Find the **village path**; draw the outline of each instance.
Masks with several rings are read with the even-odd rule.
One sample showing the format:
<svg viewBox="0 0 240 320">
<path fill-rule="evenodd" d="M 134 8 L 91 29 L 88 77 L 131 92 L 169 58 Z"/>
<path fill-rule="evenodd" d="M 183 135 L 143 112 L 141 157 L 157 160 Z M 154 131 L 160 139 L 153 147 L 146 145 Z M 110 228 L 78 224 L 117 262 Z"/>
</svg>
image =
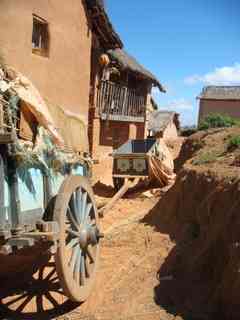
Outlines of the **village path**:
<svg viewBox="0 0 240 320">
<path fill-rule="evenodd" d="M 69 302 L 58 287 L 54 270 L 54 265 L 49 264 L 43 271 L 26 285 L 20 288 L 17 284 L 18 279 L 12 279 L 11 284 L 16 283 L 17 290 L 11 291 L 1 289 L 0 320 L 31 320 L 35 319 L 74 320 L 157 320 L 165 320 L 180 319 L 170 312 L 159 306 L 156 300 L 156 291 L 159 285 L 158 272 L 174 245 L 167 234 L 162 234 L 152 225 L 148 224 L 147 217 L 155 207 L 161 197 L 151 195 L 150 191 L 144 192 L 142 190 L 135 193 L 131 193 L 117 202 L 101 221 L 102 231 L 106 234 L 101 244 L 100 265 L 95 287 L 93 293 L 85 303 L 79 306 Z M 107 187 L 104 197 L 111 196 L 111 187 Z M 169 281 L 167 274 L 165 281 Z"/>
<path fill-rule="evenodd" d="M 94 293 L 86 303 L 69 313 L 57 319 L 60 320 L 136 320 L 162 320 L 183 319 L 160 307 L 156 301 L 155 291 L 159 284 L 159 280 L 157 276 L 159 270 L 174 245 L 167 234 L 162 234 L 155 230 L 154 226 L 148 225 L 146 217 L 155 206 L 159 200 L 159 196 L 151 196 L 149 190 L 145 193 L 139 193 L 131 194 L 123 199 L 119 200 L 112 210 L 108 212 L 102 222 L 102 229 L 105 235 L 101 248 L 101 264 Z M 171 281 L 168 276 L 162 281 Z"/>
<path fill-rule="evenodd" d="M 167 233 L 161 233 L 148 218 L 152 215 L 159 215 L 157 204 L 161 199 L 161 192 L 153 194 L 141 187 L 128 193 L 124 198 L 119 200 L 101 221 L 101 228 L 105 235 L 101 243 L 100 265 L 93 293 L 85 303 L 79 306 L 70 303 L 57 286 L 54 265 L 49 264 L 44 272 L 40 271 L 27 285 L 16 291 L 2 290 L 0 305 L 0 320 L 32 320 L 36 319 L 73 320 L 164 320 L 183 320 L 172 307 L 171 303 L 164 307 L 158 301 L 158 289 L 161 281 L 171 285 L 171 275 L 165 274 L 159 279 L 158 274 L 175 245 Z M 111 183 L 111 177 L 106 177 L 104 184 L 98 183 L 94 191 L 97 201 L 109 201 L 114 193 Z"/>
</svg>

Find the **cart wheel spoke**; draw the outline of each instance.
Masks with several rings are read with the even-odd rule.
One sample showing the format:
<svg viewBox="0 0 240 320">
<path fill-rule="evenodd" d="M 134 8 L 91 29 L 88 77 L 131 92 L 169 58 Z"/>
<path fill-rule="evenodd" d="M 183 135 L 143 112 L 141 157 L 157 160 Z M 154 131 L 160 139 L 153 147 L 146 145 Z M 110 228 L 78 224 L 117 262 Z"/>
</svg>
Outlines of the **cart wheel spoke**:
<svg viewBox="0 0 240 320">
<path fill-rule="evenodd" d="M 86 209 L 84 217 L 84 223 L 86 224 L 90 213 L 93 206 L 92 203 L 88 203 Z"/>
<path fill-rule="evenodd" d="M 66 247 L 69 248 L 74 248 L 79 242 L 78 238 L 75 238 L 73 239 L 68 242 Z"/>
<path fill-rule="evenodd" d="M 69 229 L 66 230 L 66 233 L 69 234 L 74 237 L 79 237 L 79 236 L 78 232 L 75 231 L 69 228 Z"/>
<path fill-rule="evenodd" d="M 54 218 L 59 224 L 60 231 L 59 234 L 59 247 L 55 255 L 56 269 L 59 279 L 59 283 L 62 287 L 64 292 L 72 301 L 81 302 L 85 301 L 90 294 L 94 283 L 97 271 L 99 255 L 99 241 L 98 214 L 94 200 L 93 192 L 87 178 L 78 176 L 68 176 L 65 180 L 58 193 L 64 196 L 56 198 L 54 213 Z M 50 298 L 46 297 L 51 302 Z"/>
<path fill-rule="evenodd" d="M 90 276 L 89 267 L 87 260 L 87 257 L 85 253 L 84 255 L 85 269 L 86 272 L 85 273 L 87 278 L 91 277 Z"/>
<path fill-rule="evenodd" d="M 82 254 L 81 250 L 79 250 L 77 256 L 76 261 L 74 267 L 73 276 L 74 280 L 79 281 L 79 275 L 81 260 L 81 254 Z"/>
<path fill-rule="evenodd" d="M 81 258 L 80 273 L 80 285 L 83 286 L 84 286 L 85 282 L 85 263 L 84 259 L 85 261 L 83 254 Z"/>
<path fill-rule="evenodd" d="M 82 197 L 82 206 L 81 219 L 81 223 L 83 223 L 85 218 L 86 207 L 87 203 L 87 192 L 84 192 L 83 196 Z"/>
<path fill-rule="evenodd" d="M 78 188 L 75 193 L 75 199 L 76 207 L 77 211 L 76 214 L 78 217 L 78 221 L 80 225 L 82 218 L 82 197 L 83 199 L 82 189 L 80 188 Z"/>
<path fill-rule="evenodd" d="M 78 209 L 76 205 L 75 194 L 76 193 L 72 194 L 71 199 L 69 203 L 69 206 L 72 213 L 77 221 L 78 226 L 80 223 L 78 213 Z"/>
<path fill-rule="evenodd" d="M 90 261 L 90 263 L 94 263 L 94 260 L 92 252 L 89 246 L 86 251 L 86 253 Z"/>
<path fill-rule="evenodd" d="M 77 232 L 79 229 L 79 225 L 74 216 L 70 208 L 69 206 L 67 214 L 69 219 L 71 223 L 74 227 L 76 230 Z"/>
<path fill-rule="evenodd" d="M 74 266 L 75 265 L 79 250 L 79 247 L 78 246 L 74 248 L 72 252 L 72 255 L 70 260 L 69 265 L 71 272 L 73 272 Z"/>
</svg>

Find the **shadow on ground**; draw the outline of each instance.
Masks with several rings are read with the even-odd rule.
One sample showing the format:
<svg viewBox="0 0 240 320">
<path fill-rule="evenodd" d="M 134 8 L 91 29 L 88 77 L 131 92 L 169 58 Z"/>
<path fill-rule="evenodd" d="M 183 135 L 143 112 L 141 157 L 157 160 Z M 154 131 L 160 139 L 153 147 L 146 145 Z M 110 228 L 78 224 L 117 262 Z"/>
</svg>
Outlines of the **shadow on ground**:
<svg viewBox="0 0 240 320">
<path fill-rule="evenodd" d="M 66 297 L 62 290 L 56 273 L 55 264 L 49 260 L 47 256 L 42 260 L 32 269 L 28 270 L 27 274 L 19 276 L 15 278 L 1 279 L 0 308 L 0 320 L 6 319 L 17 320 L 52 319 L 70 312 L 79 307 L 79 304 L 73 303 Z"/>
<path fill-rule="evenodd" d="M 94 186 L 93 188 L 94 194 L 100 197 L 108 198 L 112 198 L 116 192 L 112 185 L 106 185 L 100 182 L 97 182 Z"/>
<path fill-rule="evenodd" d="M 143 181 L 139 181 L 136 185 L 129 189 L 123 197 L 124 198 L 135 198 L 144 192 L 150 190 L 154 188 L 159 188 L 159 186 L 156 182 L 152 182 L 150 183 L 146 180 L 141 180 Z M 114 187 L 110 185 L 106 185 L 100 182 L 98 182 L 94 185 L 93 190 L 95 195 L 100 197 L 107 198 L 111 198 L 115 195 L 117 191 Z"/>
<path fill-rule="evenodd" d="M 191 260 L 191 256 L 186 255 L 194 240 L 194 227 L 188 224 L 184 225 L 180 225 L 176 219 L 176 215 L 171 212 L 176 204 L 176 191 L 173 187 L 162 197 L 154 208 L 143 218 L 141 222 L 147 225 L 153 226 L 155 230 L 165 235 L 167 234 L 175 244 L 162 264 L 157 272 L 157 276 L 159 283 L 154 289 L 155 303 L 166 310 L 171 314 L 180 316 L 184 319 L 191 320 L 205 320 L 216 319 L 216 314 L 213 314 L 209 307 L 209 298 L 211 293 L 207 285 L 206 279 L 201 279 L 199 275 L 195 273 L 191 273 L 191 269 L 185 271 L 186 259 Z M 217 319 L 221 319 L 218 314 Z"/>
</svg>

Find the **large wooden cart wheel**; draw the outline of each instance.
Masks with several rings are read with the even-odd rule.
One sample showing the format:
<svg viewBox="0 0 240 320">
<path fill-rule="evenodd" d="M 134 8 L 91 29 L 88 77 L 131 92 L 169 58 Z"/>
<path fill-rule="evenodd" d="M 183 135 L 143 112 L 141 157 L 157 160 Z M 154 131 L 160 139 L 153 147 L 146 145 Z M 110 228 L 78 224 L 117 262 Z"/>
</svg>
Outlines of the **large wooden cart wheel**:
<svg viewBox="0 0 240 320">
<path fill-rule="evenodd" d="M 85 301 L 91 293 L 96 275 L 99 257 L 99 245 L 100 233 L 98 227 L 98 215 L 95 203 L 92 189 L 86 177 L 77 176 L 69 176 L 63 183 L 57 196 L 54 212 L 54 220 L 58 222 L 60 229 L 60 235 L 57 253 L 55 256 L 56 268 L 60 283 L 65 293 L 72 301 L 81 302 Z"/>
</svg>

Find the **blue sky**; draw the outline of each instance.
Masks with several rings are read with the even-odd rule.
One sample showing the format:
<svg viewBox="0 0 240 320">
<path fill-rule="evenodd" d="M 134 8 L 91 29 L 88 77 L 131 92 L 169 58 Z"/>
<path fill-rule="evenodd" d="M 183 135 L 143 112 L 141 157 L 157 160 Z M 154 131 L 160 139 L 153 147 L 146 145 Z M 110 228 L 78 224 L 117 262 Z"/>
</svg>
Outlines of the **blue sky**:
<svg viewBox="0 0 240 320">
<path fill-rule="evenodd" d="M 128 52 L 136 57 L 141 63 L 155 74 L 168 90 L 167 94 L 161 94 L 154 89 L 154 95 L 161 109 L 175 110 L 180 113 L 183 125 L 190 125 L 196 123 L 198 111 L 198 102 L 196 98 L 204 85 L 214 84 L 223 85 L 235 85 L 240 84 L 240 0 L 170 0 L 166 1 L 158 0 L 151 0 L 147 1 L 141 0 L 106 0 L 106 7 L 112 22 L 123 41 Z"/>
</svg>

